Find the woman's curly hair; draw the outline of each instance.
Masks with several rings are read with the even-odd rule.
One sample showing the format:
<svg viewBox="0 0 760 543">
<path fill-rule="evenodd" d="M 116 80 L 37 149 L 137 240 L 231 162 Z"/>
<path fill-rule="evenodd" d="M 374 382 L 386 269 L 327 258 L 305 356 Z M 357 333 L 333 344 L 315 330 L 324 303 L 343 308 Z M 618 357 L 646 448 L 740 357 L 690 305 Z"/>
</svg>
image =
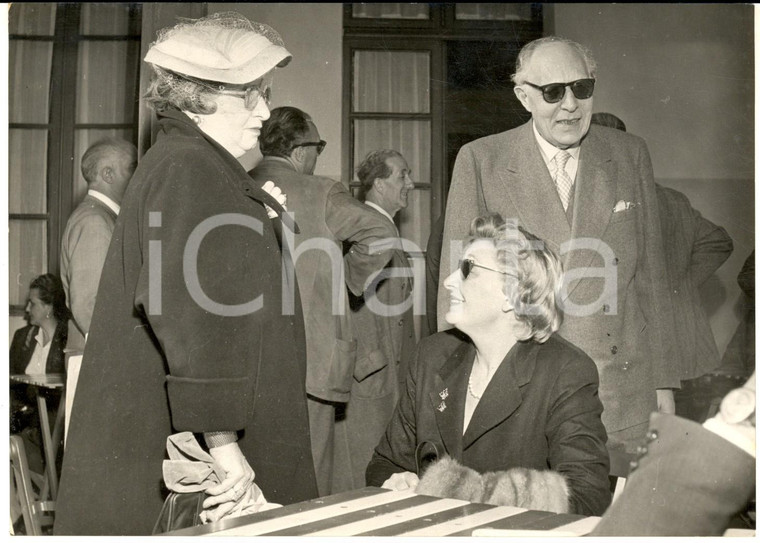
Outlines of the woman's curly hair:
<svg viewBox="0 0 760 543">
<path fill-rule="evenodd" d="M 559 305 L 563 276 L 562 264 L 556 254 L 540 239 L 521 227 L 515 221 L 507 223 L 497 212 L 473 219 L 470 229 L 470 243 L 476 240 L 487 239 L 492 240 L 497 250 L 497 262 L 509 273 L 505 276 L 504 291 L 505 297 L 513 306 L 516 318 L 522 329 L 517 331 L 518 339 L 525 341 L 532 339 L 539 343 L 545 342 L 552 334 L 558 330 L 562 322 L 562 312 Z"/>
</svg>

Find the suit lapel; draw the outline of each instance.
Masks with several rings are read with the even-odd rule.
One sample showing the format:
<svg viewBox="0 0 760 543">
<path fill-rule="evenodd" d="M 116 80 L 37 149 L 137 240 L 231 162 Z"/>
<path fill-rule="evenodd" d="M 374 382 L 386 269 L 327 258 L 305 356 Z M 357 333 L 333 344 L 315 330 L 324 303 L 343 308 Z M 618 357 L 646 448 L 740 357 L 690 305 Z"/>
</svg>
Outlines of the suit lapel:
<svg viewBox="0 0 760 543">
<path fill-rule="evenodd" d="M 462 345 L 453 352 L 439 371 L 435 378 L 435 387 L 429 394 L 429 399 L 434 410 L 436 420 L 444 447 L 449 454 L 454 457 L 459 457 L 462 450 L 462 436 L 465 402 L 467 391 L 467 383 L 475 354 L 474 346 L 469 342 Z"/>
<path fill-rule="evenodd" d="M 481 436 L 508 418 L 519 406 L 522 402 L 522 396 L 519 387 L 528 383 L 532 377 L 535 365 L 535 344 L 518 342 L 509 352 L 489 383 L 473 414 L 462 440 L 462 449 L 466 449 Z"/>
<path fill-rule="evenodd" d="M 502 156 L 503 166 L 498 168 L 502 176 L 503 192 L 509 197 L 518 213 L 522 226 L 543 239 L 555 250 L 571 235 L 570 226 L 558 195 L 555 183 L 552 179 L 541 154 L 533 132 L 531 121 L 519 128 L 519 132 L 510 144 L 513 148 Z"/>
<path fill-rule="evenodd" d="M 569 250 L 563 259 L 565 270 L 588 266 L 595 255 L 612 216 L 613 208 L 615 204 L 616 184 L 610 150 L 604 141 L 591 132 L 581 145 L 579 168 L 576 180 L 572 232 L 573 245 L 579 239 L 590 240 L 590 245 L 583 247 L 592 250 Z M 570 287 L 568 294 L 581 282 L 575 281 Z"/>
</svg>

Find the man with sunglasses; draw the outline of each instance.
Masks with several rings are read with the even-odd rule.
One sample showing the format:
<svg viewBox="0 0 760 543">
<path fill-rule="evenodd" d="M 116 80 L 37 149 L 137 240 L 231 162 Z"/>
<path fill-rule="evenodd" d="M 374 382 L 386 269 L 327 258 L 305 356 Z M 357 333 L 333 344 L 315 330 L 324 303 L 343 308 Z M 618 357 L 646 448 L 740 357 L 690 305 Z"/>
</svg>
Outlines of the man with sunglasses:
<svg viewBox="0 0 760 543">
<path fill-rule="evenodd" d="M 650 411 L 674 412 L 673 389 L 679 387 L 678 365 L 672 355 L 673 314 L 668 302 L 664 255 L 652 167 L 646 144 L 641 138 L 605 127 L 590 126 L 597 67 L 589 51 L 578 43 L 552 36 L 529 42 L 519 53 L 513 78 L 515 95 L 533 118 L 520 127 L 471 142 L 461 148 L 454 167 L 445 220 L 440 273 L 441 285 L 458 259 L 457 242 L 465 239 L 471 219 L 487 212 L 497 212 L 506 218 L 513 218 L 541 238 L 561 256 L 566 275 L 561 299 L 565 317 L 559 333 L 588 353 L 596 363 L 600 377 L 599 395 L 604 406 L 603 420 L 609 437 L 608 447 L 632 452 L 645 434 Z M 439 329 L 446 328 L 440 317 L 446 314 L 449 297 L 441 294 L 438 290 Z"/>
<path fill-rule="evenodd" d="M 384 267 L 393 255 L 391 249 L 375 252 L 372 244 L 396 236 L 393 224 L 367 211 L 365 206 L 353 197 L 342 183 L 326 177 L 313 175 L 318 157 L 326 145 L 311 117 L 296 107 L 274 108 L 262 127 L 259 142 L 263 159 L 249 174 L 259 183 L 274 182 L 287 197 L 287 208 L 299 226 L 300 233 L 284 241 L 288 244 L 295 267 L 298 292 L 283 293 L 295 302 L 298 293 L 303 311 L 306 335 L 307 367 L 306 386 L 313 456 L 319 494 L 323 496 L 346 489 L 335 486 L 334 463 L 336 408 L 349 400 L 356 361 L 356 344 L 348 310 L 346 284 L 355 295 L 361 295 L 368 277 Z M 342 242 L 351 246 L 343 257 Z"/>
</svg>

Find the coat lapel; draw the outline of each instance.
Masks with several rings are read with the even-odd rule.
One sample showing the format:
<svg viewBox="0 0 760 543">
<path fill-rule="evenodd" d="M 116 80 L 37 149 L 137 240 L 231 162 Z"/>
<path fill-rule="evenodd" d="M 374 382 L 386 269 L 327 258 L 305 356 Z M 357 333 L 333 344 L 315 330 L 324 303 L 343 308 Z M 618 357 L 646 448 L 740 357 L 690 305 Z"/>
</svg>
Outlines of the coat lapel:
<svg viewBox="0 0 760 543">
<path fill-rule="evenodd" d="M 616 184 L 611 155 L 607 143 L 590 132 L 581 147 L 578 175 L 576 179 L 572 234 L 572 243 L 576 244 L 578 239 L 590 241 L 590 245 L 582 245 L 586 250 L 569 250 L 562 259 L 565 270 L 588 266 L 595 255 L 610 221 L 615 204 Z M 568 296 L 580 282 L 575 280 L 569 287 Z"/>
<path fill-rule="evenodd" d="M 439 371 L 435 379 L 435 387 L 429 394 L 429 400 L 432 405 L 443 444 L 448 454 L 454 457 L 460 457 L 462 449 L 462 436 L 465 400 L 467 392 L 467 383 L 474 359 L 475 353 L 474 346 L 469 342 L 462 345 L 453 352 Z"/>
<path fill-rule="evenodd" d="M 467 429 L 462 439 L 462 449 L 466 449 L 480 437 L 512 415 L 522 402 L 522 395 L 519 389 L 531 380 L 535 366 L 535 344 L 518 342 L 509 352 L 489 383 L 473 414 Z"/>
<path fill-rule="evenodd" d="M 554 182 L 542 157 L 532 129 L 532 120 L 518 129 L 519 133 L 509 144 L 514 148 L 503 155 L 504 166 L 497 169 L 503 174 L 501 179 L 504 193 L 509 197 L 518 213 L 522 226 L 549 243 L 550 247 L 556 251 L 562 243 L 570 237 L 571 231 Z"/>
</svg>

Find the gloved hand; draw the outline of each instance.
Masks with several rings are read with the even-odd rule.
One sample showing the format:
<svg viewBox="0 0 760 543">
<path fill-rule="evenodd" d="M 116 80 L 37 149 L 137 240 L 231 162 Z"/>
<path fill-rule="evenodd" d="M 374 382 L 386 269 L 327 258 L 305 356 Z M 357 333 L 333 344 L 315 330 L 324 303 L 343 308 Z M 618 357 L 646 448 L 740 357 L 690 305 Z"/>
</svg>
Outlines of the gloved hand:
<svg viewBox="0 0 760 543">
<path fill-rule="evenodd" d="M 238 502 L 247 503 L 250 497 L 255 474 L 236 442 L 212 448 L 208 452 L 226 473 L 226 478 L 219 484 L 206 490 L 210 497 L 203 501 L 203 506 L 207 513 L 207 519 L 211 522 L 218 520 L 223 517 L 233 509 Z"/>
</svg>

